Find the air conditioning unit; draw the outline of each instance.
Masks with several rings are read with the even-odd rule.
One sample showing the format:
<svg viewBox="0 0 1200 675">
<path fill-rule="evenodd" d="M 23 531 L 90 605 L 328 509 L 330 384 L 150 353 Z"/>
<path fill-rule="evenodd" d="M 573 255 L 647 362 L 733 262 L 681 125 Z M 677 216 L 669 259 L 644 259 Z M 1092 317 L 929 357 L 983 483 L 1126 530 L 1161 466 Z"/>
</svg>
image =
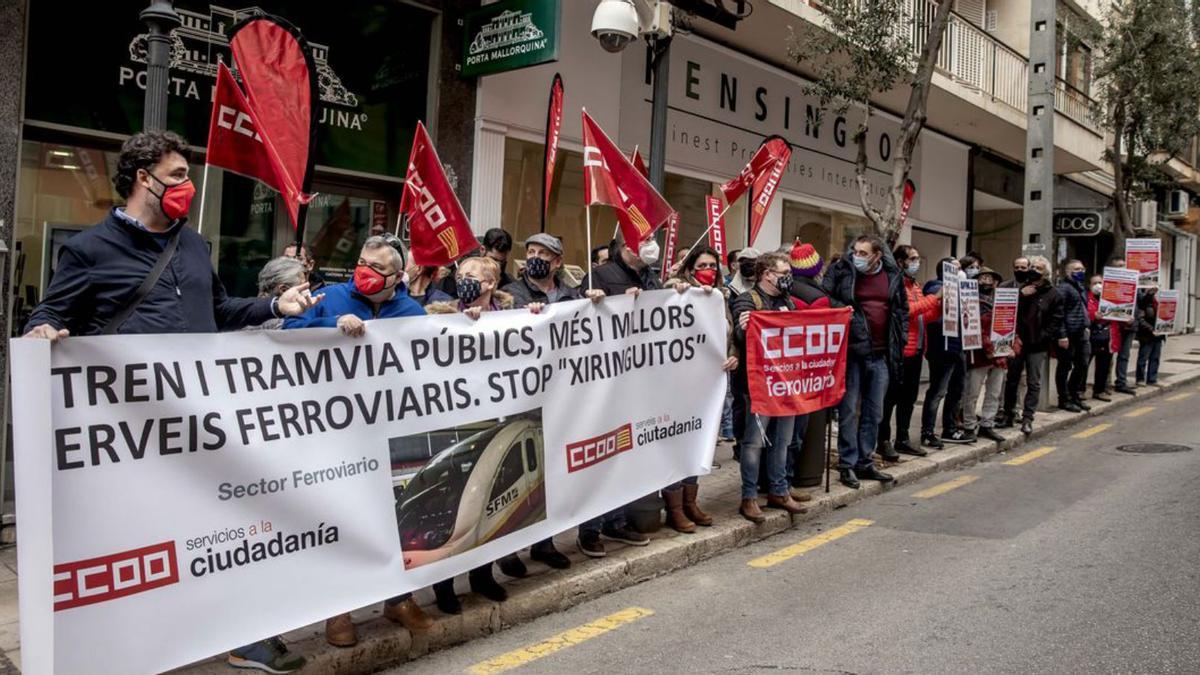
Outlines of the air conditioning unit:
<svg viewBox="0 0 1200 675">
<path fill-rule="evenodd" d="M 1190 197 L 1189 193 L 1183 190 L 1171 190 L 1167 196 L 1167 203 L 1166 214 L 1168 218 L 1187 218 L 1190 203 Z"/>
<path fill-rule="evenodd" d="M 1157 219 L 1158 203 L 1151 200 L 1139 201 L 1134 204 L 1134 227 L 1139 230 L 1152 231 L 1157 228 Z"/>
</svg>

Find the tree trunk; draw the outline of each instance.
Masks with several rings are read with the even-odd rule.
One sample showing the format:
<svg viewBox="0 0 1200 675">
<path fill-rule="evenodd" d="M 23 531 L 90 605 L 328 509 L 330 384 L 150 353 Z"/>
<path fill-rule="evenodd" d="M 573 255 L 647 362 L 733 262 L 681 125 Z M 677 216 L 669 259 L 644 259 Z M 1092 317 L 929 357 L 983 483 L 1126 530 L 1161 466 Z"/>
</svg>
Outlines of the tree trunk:
<svg viewBox="0 0 1200 675">
<path fill-rule="evenodd" d="M 1114 177 L 1113 200 L 1116 219 L 1113 230 L 1114 238 L 1118 243 L 1122 243 L 1131 229 L 1125 166 L 1126 158 L 1122 152 L 1122 143 L 1126 121 L 1126 108 L 1127 102 L 1118 93 L 1114 98 L 1113 124 L 1114 128 L 1112 147 Z"/>
<path fill-rule="evenodd" d="M 856 181 L 859 191 L 860 205 L 864 213 L 873 224 L 880 235 L 886 235 L 886 224 L 883 216 L 870 202 L 870 192 L 866 177 L 868 170 L 868 155 L 866 145 L 868 126 L 871 111 L 869 107 L 864 107 L 863 116 L 853 138 L 857 148 L 855 163 Z"/>
</svg>

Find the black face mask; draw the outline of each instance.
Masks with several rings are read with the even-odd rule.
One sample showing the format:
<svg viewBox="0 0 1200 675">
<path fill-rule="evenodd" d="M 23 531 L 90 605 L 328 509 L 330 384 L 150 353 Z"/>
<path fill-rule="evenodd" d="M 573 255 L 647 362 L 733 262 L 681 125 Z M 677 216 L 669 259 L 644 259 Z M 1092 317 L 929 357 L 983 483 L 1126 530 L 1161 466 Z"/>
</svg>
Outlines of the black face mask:
<svg viewBox="0 0 1200 675">
<path fill-rule="evenodd" d="M 747 260 L 745 261 L 739 261 L 739 270 L 740 276 L 744 279 L 751 279 L 754 275 L 755 262 L 752 260 Z"/>
<path fill-rule="evenodd" d="M 469 305 L 478 299 L 482 293 L 482 285 L 479 280 L 468 277 L 457 280 L 456 287 L 459 300 L 463 303 Z"/>
<path fill-rule="evenodd" d="M 539 280 L 547 278 L 550 274 L 550 263 L 542 258 L 536 257 L 531 257 L 526 262 L 526 269 L 528 276 L 532 279 Z"/>
<path fill-rule="evenodd" d="M 792 285 L 793 278 L 791 274 L 786 274 L 777 278 L 775 282 L 776 287 L 783 293 L 788 293 Z"/>
<path fill-rule="evenodd" d="M 1027 270 L 1014 270 L 1014 279 L 1020 283 L 1027 283 L 1032 281 L 1031 271 Z"/>
</svg>

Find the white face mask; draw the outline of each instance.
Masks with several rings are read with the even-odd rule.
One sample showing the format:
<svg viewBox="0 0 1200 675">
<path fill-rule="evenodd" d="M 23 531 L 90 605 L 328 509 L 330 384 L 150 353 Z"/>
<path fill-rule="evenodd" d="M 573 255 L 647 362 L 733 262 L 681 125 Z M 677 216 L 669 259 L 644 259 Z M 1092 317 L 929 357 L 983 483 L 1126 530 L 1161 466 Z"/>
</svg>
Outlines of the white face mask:
<svg viewBox="0 0 1200 675">
<path fill-rule="evenodd" d="M 639 249 L 639 259 L 648 266 L 652 266 L 658 262 L 660 254 L 660 249 L 659 245 L 655 239 L 651 238 L 642 243 Z"/>
<path fill-rule="evenodd" d="M 1097 283 L 1092 285 L 1091 290 L 1096 296 L 1100 296 L 1102 294 L 1103 284 L 1101 283 Z"/>
</svg>

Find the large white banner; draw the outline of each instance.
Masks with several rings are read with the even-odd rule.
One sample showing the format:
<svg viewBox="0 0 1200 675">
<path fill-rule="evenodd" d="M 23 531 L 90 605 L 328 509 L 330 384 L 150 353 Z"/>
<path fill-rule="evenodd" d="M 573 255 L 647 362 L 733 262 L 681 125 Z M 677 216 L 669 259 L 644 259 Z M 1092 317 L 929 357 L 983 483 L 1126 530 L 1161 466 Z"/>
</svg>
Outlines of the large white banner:
<svg viewBox="0 0 1200 675">
<path fill-rule="evenodd" d="M 486 314 L 477 322 L 461 315 L 369 321 L 366 337 L 354 340 L 329 329 L 206 335 L 162 335 L 71 338 L 51 348 L 45 340 L 12 341 L 23 670 L 28 673 L 137 673 L 161 671 L 439 581 L 539 541 L 687 476 L 709 472 L 725 390 L 726 321 L 720 294 L 662 292 L 550 305 L 541 316 L 521 311 Z"/>
</svg>

